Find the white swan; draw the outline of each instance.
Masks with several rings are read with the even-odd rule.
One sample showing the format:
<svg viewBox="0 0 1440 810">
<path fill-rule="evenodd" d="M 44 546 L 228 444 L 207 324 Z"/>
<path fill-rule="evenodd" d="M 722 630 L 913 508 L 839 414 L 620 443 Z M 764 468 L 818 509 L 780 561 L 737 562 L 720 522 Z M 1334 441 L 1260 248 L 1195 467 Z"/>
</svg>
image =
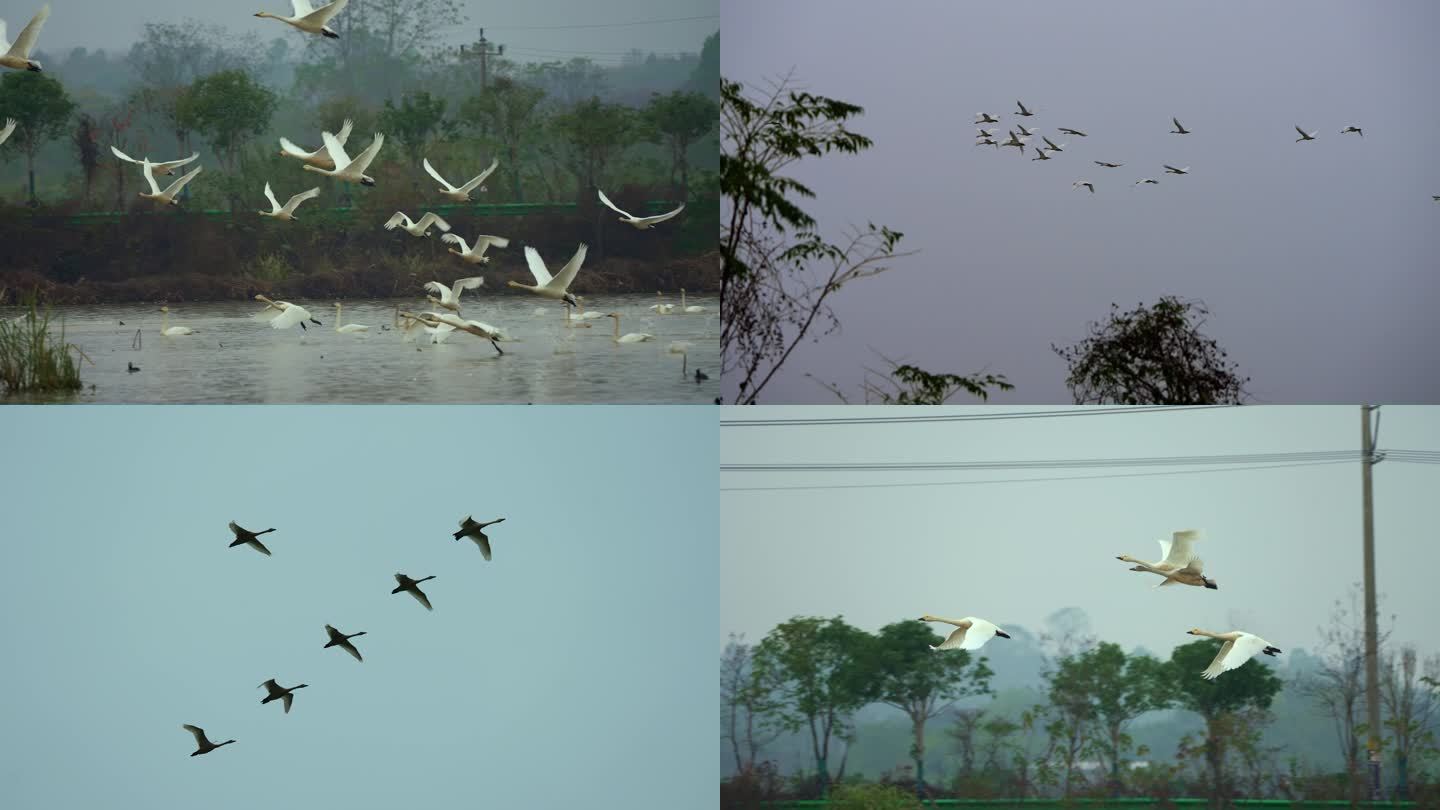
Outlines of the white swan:
<svg viewBox="0 0 1440 810">
<path fill-rule="evenodd" d="M 4 127 L 0 129 L 0 146 L 6 141 L 16 128 L 17 124 L 16 120 L 12 118 L 11 119 L 7 119 Z"/>
<path fill-rule="evenodd" d="M 362 325 L 353 323 L 340 326 L 342 309 L 342 304 L 337 301 L 334 305 L 336 312 L 336 324 L 335 331 L 341 333 L 362 333 L 367 332 L 371 328 L 367 325 Z"/>
<path fill-rule="evenodd" d="M 1189 173 L 1189 167 L 1179 168 L 1174 167 L 1167 164 L 1164 167 L 1168 173 L 1179 175 L 1184 175 Z"/>
<path fill-rule="evenodd" d="M 332 646 L 338 646 L 344 649 L 358 661 L 364 662 L 358 649 L 348 639 L 366 634 L 365 631 L 347 635 L 326 623 L 325 628 L 330 639 L 322 648 L 328 648 Z"/>
<path fill-rule="evenodd" d="M 703 313 L 708 311 L 708 307 L 697 305 L 686 305 L 686 291 L 682 287 L 680 290 L 682 300 L 680 307 L 681 311 L 685 313 Z"/>
<path fill-rule="evenodd" d="M 429 576 L 418 579 L 413 579 L 402 573 L 396 573 L 395 578 L 399 584 L 396 588 L 391 591 L 392 595 L 404 591 L 409 593 L 428 610 L 434 610 L 427 595 L 418 587 L 419 583 L 434 579 L 434 575 Z"/>
<path fill-rule="evenodd" d="M 114 155 L 121 160 L 139 165 L 151 165 L 153 174 L 165 176 L 173 175 L 178 167 L 183 166 L 198 159 L 198 152 L 193 153 L 190 157 L 180 160 L 164 162 L 152 162 L 147 159 L 137 160 L 131 157 L 112 145 L 111 150 Z M 5 139 L 0 138 L 0 143 Z"/>
<path fill-rule="evenodd" d="M 37 72 L 42 72 L 41 63 L 28 58 L 40 31 L 49 15 L 50 8 L 47 3 L 32 19 L 23 30 L 12 45 L 6 38 L 6 23 L 0 19 L 0 67 Z"/>
<path fill-rule="evenodd" d="M 439 299 L 427 296 L 427 300 L 444 308 L 459 313 L 460 309 L 459 299 L 462 292 L 467 289 L 477 289 L 481 287 L 484 281 L 483 277 L 470 277 L 456 280 L 452 285 L 448 286 L 437 281 L 431 281 L 424 284 L 424 289 L 434 292 L 441 296 Z"/>
<path fill-rule="evenodd" d="M 1134 185 L 1147 184 L 1158 184 L 1159 181 L 1151 178 L 1143 178 L 1137 181 Z"/>
<path fill-rule="evenodd" d="M 334 169 L 334 162 L 327 149 L 323 144 L 311 153 L 306 151 L 282 136 L 279 140 L 281 147 L 280 156 L 293 158 L 322 169 Z M 344 146 L 353 128 L 353 120 L 346 119 L 336 136 L 336 140 Z"/>
<path fill-rule="evenodd" d="M 568 288 L 582 265 L 588 249 L 587 244 L 581 243 L 572 258 L 564 266 L 558 275 L 552 277 L 538 253 L 533 247 L 526 246 L 524 251 L 528 266 L 536 281 L 536 285 L 527 285 L 511 280 L 507 282 L 508 286 L 527 290 L 544 297 L 562 300 L 573 306 L 578 306 L 578 302 L 574 295 L 568 292 Z"/>
<path fill-rule="evenodd" d="M 1042 136 L 1042 139 L 1053 152 L 1062 152 L 1064 151 L 1063 147 L 1069 143 L 1058 145 L 1055 144 L 1046 137 Z"/>
<path fill-rule="evenodd" d="M 1000 145 L 998 142 L 990 138 L 985 139 L 977 140 L 975 144 L 976 146 L 985 145 L 990 145 L 994 146 L 998 149 Z"/>
<path fill-rule="evenodd" d="M 497 236 L 481 235 L 476 237 L 473 245 L 468 245 L 462 237 L 452 233 L 446 233 L 440 238 L 444 243 L 458 245 L 460 249 L 449 248 L 449 252 L 461 257 L 464 261 L 474 264 L 487 264 L 491 261 L 485 254 L 486 250 L 491 246 L 502 248 L 508 247 L 509 239 Z"/>
<path fill-rule="evenodd" d="M 363 185 L 372 187 L 376 185 L 375 179 L 364 173 L 374 159 L 383 144 L 384 138 L 383 133 L 375 133 L 372 141 L 365 150 L 352 159 L 346 152 L 344 146 L 333 133 L 323 132 L 322 136 L 325 146 L 333 161 L 335 168 L 328 170 L 307 162 L 302 169 L 324 174 L 346 182 L 358 182 Z"/>
<path fill-rule="evenodd" d="M 977 128 L 978 132 L 976 137 L 979 138 L 989 139 L 994 137 L 994 131 L 981 128 Z"/>
<path fill-rule="evenodd" d="M 289 713 L 293 700 L 293 691 L 300 688 L 306 688 L 307 684 L 302 683 L 290 688 L 284 688 L 279 686 L 275 679 L 269 679 L 258 687 L 267 689 L 267 697 L 261 700 L 262 705 L 278 699 L 282 700 L 285 714 Z"/>
<path fill-rule="evenodd" d="M 1070 128 L 1060 127 L 1056 129 L 1062 133 L 1070 134 L 1082 137 L 1088 137 L 1086 133 Z"/>
<path fill-rule="evenodd" d="M 143 165 L 144 175 L 152 190 L 151 193 L 137 192 L 140 197 L 174 205 L 179 205 L 179 201 L 176 196 L 185 185 L 201 172 L 203 167 L 198 167 L 174 181 L 162 192 L 155 180 L 151 165 L 147 163 Z"/>
<path fill-rule="evenodd" d="M 1017 137 L 1013 131 L 1010 131 L 1008 140 L 1000 144 L 1001 147 L 1009 146 L 1018 147 L 1023 156 L 1026 140 L 1026 139 Z"/>
<path fill-rule="evenodd" d="M 422 162 L 424 169 L 438 182 L 443 186 L 438 190 L 442 196 L 457 202 L 466 202 L 470 200 L 470 193 L 479 187 L 480 192 L 487 190 L 480 185 L 494 172 L 498 165 L 498 159 L 492 159 L 492 163 L 483 172 L 460 187 L 456 187 L 443 178 L 429 162 L 427 157 Z"/>
<path fill-rule="evenodd" d="M 193 330 L 189 327 L 181 326 L 168 327 L 168 306 L 162 306 L 160 311 L 162 312 L 162 322 L 161 335 L 169 337 L 180 336 L 184 336 L 193 334 Z"/>
<path fill-rule="evenodd" d="M 605 205 L 621 215 L 620 221 L 629 224 L 638 229 L 643 230 L 652 228 L 659 223 L 670 219 L 680 214 L 686 208 L 683 203 L 675 210 L 659 215 L 647 217 L 636 217 L 619 208 L 607 198 L 603 191 L 597 189 L 600 201 Z"/>
<path fill-rule="evenodd" d="M 975 115 L 977 115 L 976 124 L 987 123 L 998 123 L 999 120 L 990 114 L 985 112 L 980 112 Z"/>
<path fill-rule="evenodd" d="M 1123 166 L 1124 164 L 1105 162 L 1096 160 L 1098 161 L 1093 161 L 1094 163 L 1103 167 L 1115 168 Z"/>
<path fill-rule="evenodd" d="M 503 522 L 506 518 L 501 518 L 486 522 L 477 522 L 473 520 L 473 516 L 468 516 L 459 522 L 460 530 L 454 533 L 453 537 L 457 541 L 463 537 L 468 537 L 474 541 L 481 552 L 484 559 L 488 561 L 491 559 L 491 550 L 488 537 L 483 531 L 486 527 Z"/>
<path fill-rule="evenodd" d="M 939 645 L 930 645 L 931 650 L 945 650 L 954 649 L 973 650 L 981 647 L 992 638 L 996 636 L 1008 639 L 1012 637 L 991 622 L 974 617 L 967 617 L 956 619 L 938 617 L 927 614 L 918 619 L 923 622 L 940 622 L 950 624 L 958 627 Z"/>
<path fill-rule="evenodd" d="M 578 311 L 568 314 L 567 317 L 572 317 L 578 320 L 586 320 L 597 319 L 607 317 L 604 313 L 589 311 L 586 310 L 583 297 L 577 297 L 578 307 Z M 569 309 L 567 306 L 567 314 Z"/>
<path fill-rule="evenodd" d="M 675 309 L 675 305 L 663 302 L 661 292 L 657 290 L 657 304 L 648 306 L 648 309 L 659 314 L 669 314 Z"/>
<path fill-rule="evenodd" d="M 1363 139 L 1363 131 L 1361 128 L 1351 125 L 1340 131 L 1340 134 L 1346 134 L 1352 132 L 1359 134 Z M 0 142 L 3 142 L 3 137 L 0 137 Z"/>
<path fill-rule="evenodd" d="M 1265 640 L 1252 634 L 1238 630 L 1227 633 L 1217 633 L 1196 628 L 1186 632 L 1190 635 L 1204 636 L 1225 641 L 1210 665 L 1201 673 L 1205 679 L 1214 679 L 1224 672 L 1238 668 L 1255 655 L 1261 653 L 1274 657 L 1282 651 Z"/>
<path fill-rule="evenodd" d="M 617 313 L 609 313 L 607 317 L 613 318 L 615 322 L 615 331 L 612 339 L 614 343 L 621 344 L 627 344 L 654 340 L 655 336 L 648 333 L 628 333 L 622 336 L 620 333 L 620 320 L 621 316 Z"/>
<path fill-rule="evenodd" d="M 195 756 L 208 753 L 220 747 L 236 742 L 234 739 L 219 743 L 213 743 L 207 738 L 203 729 L 193 725 L 187 724 L 183 724 L 182 729 L 189 731 L 195 738 L 197 746 L 197 750 L 189 755 Z"/>
<path fill-rule="evenodd" d="M 1072 189 L 1082 187 L 1087 187 L 1092 194 L 1093 194 L 1095 190 L 1092 182 L 1081 180 L 1072 184 Z"/>
<path fill-rule="evenodd" d="M 513 340 L 503 329 L 478 321 L 462 319 L 448 313 L 425 312 L 418 318 L 437 331 L 444 326 L 454 330 L 464 331 L 490 341 L 498 354 L 503 355 L 503 350 L 499 347 L 498 342 Z"/>
<path fill-rule="evenodd" d="M 1018 111 L 1016 114 L 1023 117 L 1033 116 L 1035 114 L 1025 107 L 1021 102 L 1017 100 Z"/>
<path fill-rule="evenodd" d="M 293 17 L 287 17 L 266 12 L 258 12 L 253 16 L 280 20 L 306 33 L 320 34 L 328 38 L 339 38 L 338 34 L 325 24 L 345 7 L 349 0 L 334 0 L 316 11 L 308 0 L 291 0 L 293 11 Z"/>
<path fill-rule="evenodd" d="M 1161 539 L 1157 541 L 1161 548 L 1161 559 L 1153 563 L 1148 563 L 1123 555 L 1116 558 L 1137 564 L 1129 570 L 1136 571 L 1147 570 L 1139 566 L 1145 565 L 1152 569 L 1167 571 L 1183 568 L 1195 557 L 1193 544 L 1202 538 L 1200 530 L 1173 531 L 1171 540 Z"/>
<path fill-rule="evenodd" d="M 432 212 L 427 212 L 417 221 L 412 221 L 405 213 L 398 211 L 381 227 L 387 230 L 394 230 L 397 226 L 415 237 L 430 236 L 429 228 L 433 223 L 441 232 L 448 232 L 451 227 L 443 218 Z"/>
<path fill-rule="evenodd" d="M 264 190 L 266 196 L 272 206 L 272 210 L 268 212 L 263 210 L 258 211 L 259 215 L 275 218 L 282 221 L 291 221 L 298 219 L 293 215 L 299 205 L 305 201 L 320 196 L 320 187 L 315 187 L 309 190 L 292 196 L 284 206 L 280 205 L 267 180 Z"/>
<path fill-rule="evenodd" d="M 402 341 L 409 342 L 416 340 L 422 332 L 429 337 L 431 344 L 443 343 L 455 329 L 434 319 L 440 313 L 424 313 L 418 316 L 407 312 L 397 312 L 397 319 L 403 319 L 404 323 L 399 325 L 402 332 Z"/>
<path fill-rule="evenodd" d="M 1191 132 L 1183 127 L 1180 123 L 1177 118 L 1172 117 L 1172 121 L 1177 129 L 1171 131 L 1171 134 L 1191 134 Z"/>
<path fill-rule="evenodd" d="M 1032 161 L 1045 161 L 1053 159 L 1048 155 L 1043 147 L 1036 149 L 1036 157 L 1032 158 Z"/>
<path fill-rule="evenodd" d="M 694 344 L 689 341 L 673 341 L 667 345 L 667 352 L 677 354 L 687 354 L 689 350 L 693 348 Z"/>
<path fill-rule="evenodd" d="M 319 325 L 324 325 L 319 320 L 314 318 L 308 310 L 301 306 L 285 301 L 273 301 L 262 294 L 257 294 L 254 298 L 267 304 L 267 308 L 254 316 L 256 319 L 267 320 L 273 329 L 285 329 L 298 324 L 304 331 L 307 327 L 304 322 L 309 321 Z M 269 313 L 271 309 L 278 310 L 273 314 Z"/>
<path fill-rule="evenodd" d="M 1020 130 L 1020 134 L 1025 137 L 1031 137 L 1035 134 L 1035 130 L 1029 129 L 1025 125 L 1021 124 L 1017 124 L 1017 128 Z"/>
<path fill-rule="evenodd" d="M 1297 142 L 1312 140 L 1316 139 L 1316 135 L 1318 135 L 1318 130 L 1314 132 L 1308 133 L 1304 132 L 1298 125 L 1294 127 L 1301 137 L 1296 139 Z"/>
</svg>

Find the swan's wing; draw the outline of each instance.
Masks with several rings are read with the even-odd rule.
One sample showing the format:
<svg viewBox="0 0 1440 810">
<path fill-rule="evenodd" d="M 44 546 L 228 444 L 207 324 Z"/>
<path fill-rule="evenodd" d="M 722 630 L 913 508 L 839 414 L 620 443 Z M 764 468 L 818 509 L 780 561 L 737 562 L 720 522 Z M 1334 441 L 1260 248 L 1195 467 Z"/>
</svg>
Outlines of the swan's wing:
<svg viewBox="0 0 1440 810">
<path fill-rule="evenodd" d="M 423 229 L 433 224 L 442 231 L 448 232 L 452 228 L 442 217 L 432 212 L 426 212 L 419 221 L 418 226 Z"/>
<path fill-rule="evenodd" d="M 538 286 L 546 286 L 551 282 L 552 277 L 538 253 L 533 247 L 527 246 L 524 250 L 527 264 L 535 279 Z"/>
<path fill-rule="evenodd" d="M 967 649 L 965 645 L 966 634 L 967 628 L 962 627 L 952 631 L 948 637 L 939 645 L 932 648 L 937 650 L 960 649 Z"/>
<path fill-rule="evenodd" d="M 341 11 L 349 0 L 334 0 L 331 3 L 317 10 L 304 15 L 308 22 L 323 24 Z M 292 2 L 297 4 L 306 0 L 292 0 Z"/>
<path fill-rule="evenodd" d="M 1235 643 L 1233 640 L 1227 640 L 1222 646 L 1209 666 L 1202 672 L 1202 676 L 1207 679 L 1213 679 L 1226 670 L 1232 668 L 1225 665 L 1225 662 Z"/>
<path fill-rule="evenodd" d="M 1192 556 L 1182 570 L 1186 570 L 1198 575 L 1202 573 L 1203 569 L 1203 560 L 1198 557 Z"/>
<path fill-rule="evenodd" d="M 1042 140 L 1054 150 L 1055 146 L 1048 138 L 1049 137 L 1042 136 Z"/>
<path fill-rule="evenodd" d="M 1303 137 L 1308 136 L 1298 125 L 1294 127 L 1298 133 Z"/>
<path fill-rule="evenodd" d="M 284 709 L 284 713 L 289 714 L 293 700 L 293 693 L 285 693 L 282 698 L 282 701 Z"/>
<path fill-rule="evenodd" d="M 238 539 L 246 531 L 232 520 L 228 525 L 229 528 Z"/>
<path fill-rule="evenodd" d="M 285 137 L 280 137 L 279 142 L 281 146 L 282 152 L 290 156 L 304 158 L 313 156 L 315 152 L 308 152 L 299 147 Z M 320 151 L 317 148 L 316 152 Z"/>
<path fill-rule="evenodd" d="M 329 153 L 334 164 L 337 172 L 348 166 L 353 161 L 346 152 L 343 144 L 334 134 L 327 132 L 322 132 L 323 145 Z"/>
<path fill-rule="evenodd" d="M 370 145 L 353 160 L 353 167 L 355 171 L 363 173 L 374 159 L 377 155 L 384 141 L 384 135 L 381 133 L 376 133 Z M 346 0 L 337 0 L 337 3 L 331 5 L 341 4 Z"/>
<path fill-rule="evenodd" d="M 350 119 L 346 119 L 343 123 L 341 128 L 336 137 L 339 142 L 343 144 L 347 142 L 350 135 L 353 129 L 353 121 Z"/>
<path fill-rule="evenodd" d="M 1193 544 L 1199 539 L 1198 533 L 1193 531 L 1182 531 L 1173 533 L 1172 538 L 1173 542 L 1169 546 L 1164 562 L 1179 567 L 1187 565 L 1194 556 Z"/>
<path fill-rule="evenodd" d="M 363 658 L 357 648 L 347 639 L 342 639 L 336 644 L 349 652 L 358 661 L 363 661 Z"/>
<path fill-rule="evenodd" d="M 475 238 L 475 243 L 472 249 L 483 253 L 486 247 L 492 245 L 496 247 L 503 248 L 508 247 L 509 239 L 504 237 L 485 235 L 480 235 Z"/>
<path fill-rule="evenodd" d="M 562 291 L 566 290 L 572 282 L 584 261 L 588 248 L 587 244 L 581 243 L 573 257 L 567 262 L 557 276 L 544 286 Z"/>
<path fill-rule="evenodd" d="M 112 145 L 111 148 L 112 153 L 118 158 L 125 161 L 138 164 L 142 162 L 129 156 L 117 148 L 116 146 Z M 9 129 L 13 129 L 13 126 L 7 126 L 7 133 Z"/>
<path fill-rule="evenodd" d="M 433 166 L 429 162 L 427 157 L 421 160 L 423 168 L 438 182 L 448 191 L 456 191 L 457 189 L 444 179 Z"/>
<path fill-rule="evenodd" d="M 978 649 L 995 636 L 998 629 L 995 625 L 985 620 L 971 618 L 972 624 L 965 636 L 964 642 L 960 649 Z"/>
<path fill-rule="evenodd" d="M 281 210 L 281 207 L 277 199 L 274 195 L 270 185 L 267 180 L 264 188 L 264 192 L 272 207 L 272 212 L 277 212 Z"/>
<path fill-rule="evenodd" d="M 8 51 L 8 55 L 23 58 L 28 58 L 31 50 L 50 12 L 50 8 L 47 3 L 24 28 Z M 3 39 L 3 32 L 0 32 L 0 39 Z"/>
<path fill-rule="evenodd" d="M 408 590 L 415 599 L 425 606 L 427 610 L 434 610 L 427 596 L 417 587 L 413 587 Z"/>
<path fill-rule="evenodd" d="M 7 25 L 4 19 L 0 19 L 0 52 L 9 52 L 10 44 L 6 36 L 7 32 Z"/>
<path fill-rule="evenodd" d="M 462 290 L 479 288 L 483 285 L 484 281 L 483 277 L 469 277 L 456 280 L 452 286 L 456 299 L 458 299 Z"/>
<path fill-rule="evenodd" d="M 273 329 L 286 329 L 296 325 L 309 318 L 309 313 L 302 307 L 293 305 L 284 308 L 269 322 Z"/>
<path fill-rule="evenodd" d="M 498 166 L 498 158 L 495 158 L 486 170 L 458 189 L 461 192 L 467 193 L 473 190 L 482 184 L 495 170 Z"/>
<path fill-rule="evenodd" d="M 437 281 L 431 281 L 424 284 L 424 289 L 435 293 L 441 297 L 442 301 L 451 301 L 453 296 L 451 288 Z"/>
<path fill-rule="evenodd" d="M 619 208 L 605 196 L 602 190 L 596 189 L 599 197 L 603 204 L 625 217 L 633 219 L 632 215 L 625 211 Z"/>
<path fill-rule="evenodd" d="M 151 166 L 148 162 L 142 164 L 143 173 L 151 188 L 152 194 L 159 195 L 161 191 L 155 180 Z"/>
<path fill-rule="evenodd" d="M 176 194 L 197 175 L 202 171 L 203 167 L 198 167 L 175 181 L 166 189 L 165 193 L 172 196 Z M 151 176 L 153 183 L 153 174 Z"/>
<path fill-rule="evenodd" d="M 414 223 L 411 222 L 407 215 L 402 212 L 398 211 L 381 227 L 387 230 L 392 230 L 397 226 L 412 227 Z"/>
<path fill-rule="evenodd" d="M 296 18 L 302 18 L 315 11 L 309 0 L 292 0 L 293 16 Z"/>
<path fill-rule="evenodd" d="M 463 238 L 455 234 L 447 232 L 441 236 L 442 242 L 458 245 L 463 253 L 468 254 L 473 250 L 468 246 Z"/>
<path fill-rule="evenodd" d="M 271 553 L 265 545 L 257 538 L 250 538 L 246 543 L 267 556 L 272 556 Z"/>
<path fill-rule="evenodd" d="M 13 132 L 17 125 L 16 119 L 6 119 L 6 123 L 3 129 L 0 129 L 0 144 L 3 144 Z"/>
<path fill-rule="evenodd" d="M 469 536 L 477 545 L 482 554 L 484 560 L 489 561 L 493 558 L 490 545 L 487 537 L 482 533 L 478 533 Z"/>
<path fill-rule="evenodd" d="M 190 732 L 195 738 L 198 745 L 203 747 L 210 744 L 205 734 L 204 730 L 196 726 L 188 724 L 183 724 L 182 728 Z"/>
<path fill-rule="evenodd" d="M 684 210 L 684 203 L 679 208 L 664 214 L 644 218 L 640 221 L 651 224 L 654 224 L 668 220 L 677 216 Z"/>
<path fill-rule="evenodd" d="M 1175 126 L 1177 130 L 1183 129 L 1183 128 L 1177 118 L 1172 117 L 1172 121 Z"/>
<path fill-rule="evenodd" d="M 292 196 L 284 206 L 284 210 L 291 213 L 303 202 L 320 196 L 320 187 L 315 187 L 311 189 Z"/>
<path fill-rule="evenodd" d="M 190 157 L 179 160 L 155 163 L 157 167 L 169 169 L 177 168 L 181 166 L 189 164 L 198 158 L 198 152 L 194 152 Z"/>
</svg>

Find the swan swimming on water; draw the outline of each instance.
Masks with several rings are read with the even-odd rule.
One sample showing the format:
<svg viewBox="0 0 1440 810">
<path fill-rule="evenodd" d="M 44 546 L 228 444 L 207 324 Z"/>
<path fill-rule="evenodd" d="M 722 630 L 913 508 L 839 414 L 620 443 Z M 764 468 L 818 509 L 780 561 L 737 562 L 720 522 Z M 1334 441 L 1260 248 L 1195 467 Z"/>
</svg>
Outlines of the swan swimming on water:
<svg viewBox="0 0 1440 810">
<path fill-rule="evenodd" d="M 335 331 L 342 333 L 365 333 L 371 328 L 367 325 L 353 323 L 340 326 L 341 321 L 342 305 L 340 302 L 335 302 L 334 306 L 336 310 L 336 326 Z"/>
<path fill-rule="evenodd" d="M 607 317 L 613 318 L 615 322 L 615 331 L 612 339 L 615 344 L 627 344 L 654 340 L 655 336 L 648 333 L 628 333 L 622 336 L 620 333 L 620 322 L 621 316 L 617 313 L 609 313 Z"/>
<path fill-rule="evenodd" d="M 168 306 L 162 306 L 160 311 L 162 312 L 162 322 L 161 335 L 169 337 L 180 336 L 184 336 L 193 334 L 193 330 L 185 326 L 168 327 L 168 315 L 169 311 Z"/>
</svg>

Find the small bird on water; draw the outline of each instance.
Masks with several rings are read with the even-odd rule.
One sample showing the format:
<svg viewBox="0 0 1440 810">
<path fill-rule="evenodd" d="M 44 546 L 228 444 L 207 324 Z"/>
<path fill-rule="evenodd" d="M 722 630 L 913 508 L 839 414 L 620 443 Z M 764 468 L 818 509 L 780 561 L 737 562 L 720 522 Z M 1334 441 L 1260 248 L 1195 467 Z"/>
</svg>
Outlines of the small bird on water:
<svg viewBox="0 0 1440 810">
<path fill-rule="evenodd" d="M 695 372 L 695 381 L 697 385 L 704 381 L 709 379 L 709 376 L 705 374 L 699 369 L 697 368 Z"/>
<path fill-rule="evenodd" d="M 141 368 L 134 365 L 132 361 L 127 364 L 127 370 L 129 373 L 133 373 L 141 371 Z"/>
</svg>

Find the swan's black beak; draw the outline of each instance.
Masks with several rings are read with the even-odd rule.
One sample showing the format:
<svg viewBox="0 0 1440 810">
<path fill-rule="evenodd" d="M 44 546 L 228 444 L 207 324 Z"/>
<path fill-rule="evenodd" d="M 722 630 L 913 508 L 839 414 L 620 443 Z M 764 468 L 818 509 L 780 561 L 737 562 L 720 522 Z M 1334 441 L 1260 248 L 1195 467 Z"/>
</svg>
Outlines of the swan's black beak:
<svg viewBox="0 0 1440 810">
<path fill-rule="evenodd" d="M 31 72 L 42 72 L 42 69 L 39 64 L 31 62 L 27 66 L 27 70 Z"/>
<path fill-rule="evenodd" d="M 312 318 L 309 320 L 317 325 L 324 325 L 319 320 Z"/>
<path fill-rule="evenodd" d="M 1204 580 L 1204 586 L 1208 589 L 1213 589 L 1218 590 L 1218 585 L 1212 580 Z"/>
<path fill-rule="evenodd" d="M 376 184 L 374 180 L 370 178 L 365 178 L 361 180 L 361 184 L 368 187 L 374 187 Z"/>
</svg>

